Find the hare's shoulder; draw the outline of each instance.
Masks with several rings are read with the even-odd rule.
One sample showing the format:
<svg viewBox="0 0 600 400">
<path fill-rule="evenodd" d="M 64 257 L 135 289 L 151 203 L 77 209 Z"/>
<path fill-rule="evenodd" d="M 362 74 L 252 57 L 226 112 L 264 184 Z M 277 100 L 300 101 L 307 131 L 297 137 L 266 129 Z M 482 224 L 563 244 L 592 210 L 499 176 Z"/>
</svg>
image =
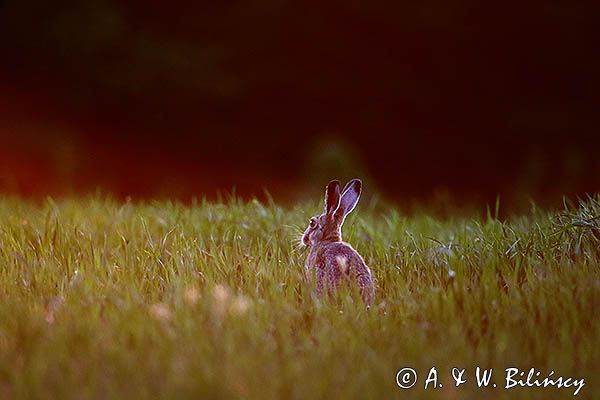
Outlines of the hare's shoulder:
<svg viewBox="0 0 600 400">
<path fill-rule="evenodd" d="M 332 260 L 338 260 L 341 258 L 348 260 L 352 260 L 357 259 L 362 260 L 359 254 L 354 249 L 350 244 L 343 242 L 335 242 L 324 246 L 323 252 L 323 256 L 327 259 Z"/>
</svg>

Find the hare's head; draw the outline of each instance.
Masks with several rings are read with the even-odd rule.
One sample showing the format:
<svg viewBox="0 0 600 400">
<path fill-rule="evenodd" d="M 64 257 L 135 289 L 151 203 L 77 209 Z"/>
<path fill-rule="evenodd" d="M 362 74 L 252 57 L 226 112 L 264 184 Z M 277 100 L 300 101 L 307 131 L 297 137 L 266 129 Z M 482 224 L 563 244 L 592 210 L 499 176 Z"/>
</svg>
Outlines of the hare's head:
<svg viewBox="0 0 600 400">
<path fill-rule="evenodd" d="M 362 182 L 358 179 L 354 179 L 347 183 L 343 190 L 340 190 L 340 181 L 334 180 L 327 185 L 325 193 L 325 208 L 324 213 L 310 218 L 309 224 L 302 237 L 302 243 L 307 246 L 313 246 L 323 242 L 330 242 L 341 241 L 341 227 L 346 217 L 355 207 L 359 200 L 362 188 Z"/>
</svg>

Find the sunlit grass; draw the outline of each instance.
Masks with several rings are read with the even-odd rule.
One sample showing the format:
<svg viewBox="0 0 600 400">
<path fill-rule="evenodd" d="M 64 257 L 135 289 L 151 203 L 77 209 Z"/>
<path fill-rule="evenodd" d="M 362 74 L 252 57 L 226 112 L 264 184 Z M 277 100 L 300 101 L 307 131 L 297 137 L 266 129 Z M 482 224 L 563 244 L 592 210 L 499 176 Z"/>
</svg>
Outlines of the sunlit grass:
<svg viewBox="0 0 600 400">
<path fill-rule="evenodd" d="M 495 368 L 500 376 L 506 367 L 528 368 L 586 379 L 586 385 L 577 397 L 600 398 L 596 375 L 600 373 L 600 267 L 600 198 L 594 198 L 552 214 L 537 210 L 502 222 L 492 216 L 438 220 L 424 213 L 409 216 L 375 203 L 364 202 L 345 224 L 344 235 L 364 257 L 377 282 L 377 297 L 368 311 L 356 296 L 346 293 L 333 299 L 319 299 L 304 280 L 303 265 L 306 253 L 296 247 L 299 232 L 320 207 L 317 203 L 285 209 L 275 205 L 233 200 L 222 204 L 200 202 L 188 206 L 170 202 L 130 203 L 97 197 L 36 203 L 10 198 L 0 200 L 0 398 L 323 398 L 475 398 L 492 397 L 569 398 L 574 391 L 567 389 L 477 389 L 472 382 L 454 389 L 450 368 Z M 421 373 L 416 387 L 404 392 L 395 385 L 396 371 L 409 365 Z M 423 391 L 424 374 L 431 366 L 437 366 L 444 388 Z"/>
</svg>

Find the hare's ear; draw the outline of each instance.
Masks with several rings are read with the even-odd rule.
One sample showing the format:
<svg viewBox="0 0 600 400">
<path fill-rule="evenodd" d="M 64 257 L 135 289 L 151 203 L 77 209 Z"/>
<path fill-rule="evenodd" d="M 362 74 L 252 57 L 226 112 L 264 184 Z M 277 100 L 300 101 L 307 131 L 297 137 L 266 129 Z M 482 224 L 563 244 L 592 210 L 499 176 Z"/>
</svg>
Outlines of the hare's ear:
<svg viewBox="0 0 600 400">
<path fill-rule="evenodd" d="M 348 214 L 354 209 L 357 204 L 359 200 L 362 189 L 362 184 L 361 180 L 357 179 L 353 179 L 347 183 L 342 192 L 341 197 L 339 208 L 337 213 L 343 221 Z"/>
<path fill-rule="evenodd" d="M 325 213 L 329 215 L 333 214 L 338 208 L 340 203 L 340 182 L 337 180 L 333 180 L 326 186 L 325 197 Z"/>
</svg>

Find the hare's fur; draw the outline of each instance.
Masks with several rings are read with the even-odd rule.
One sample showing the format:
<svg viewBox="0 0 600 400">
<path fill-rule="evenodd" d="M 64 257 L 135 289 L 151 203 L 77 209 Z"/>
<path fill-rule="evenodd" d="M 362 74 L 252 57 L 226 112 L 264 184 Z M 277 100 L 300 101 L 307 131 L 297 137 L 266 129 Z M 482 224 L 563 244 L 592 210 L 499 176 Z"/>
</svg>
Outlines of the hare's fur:
<svg viewBox="0 0 600 400">
<path fill-rule="evenodd" d="M 331 295 L 343 282 L 357 285 L 363 299 L 368 305 L 372 301 L 375 290 L 371 272 L 361 256 L 353 249 L 351 245 L 342 241 L 341 234 L 341 227 L 346 217 L 355 207 L 359 199 L 362 187 L 361 180 L 355 179 L 347 184 L 341 193 L 340 188 L 340 182 L 335 180 L 329 183 L 326 189 L 325 202 L 325 212 L 312 218 L 302 238 L 303 244 L 310 248 L 305 264 L 307 276 L 316 280 L 317 293 L 321 294 L 325 291 Z"/>
</svg>

